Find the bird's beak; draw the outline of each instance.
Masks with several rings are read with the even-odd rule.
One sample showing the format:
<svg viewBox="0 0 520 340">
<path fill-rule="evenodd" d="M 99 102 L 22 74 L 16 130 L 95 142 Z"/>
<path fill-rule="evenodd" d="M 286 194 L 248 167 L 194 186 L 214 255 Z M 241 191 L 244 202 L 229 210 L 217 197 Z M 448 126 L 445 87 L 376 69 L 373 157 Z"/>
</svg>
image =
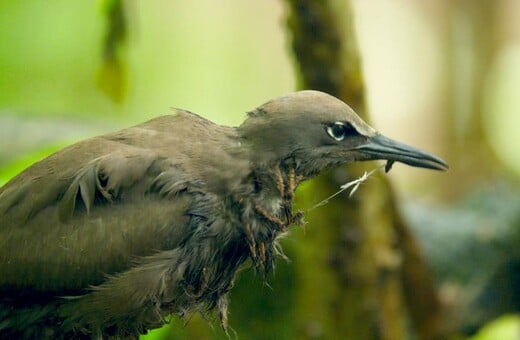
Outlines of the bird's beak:
<svg viewBox="0 0 520 340">
<path fill-rule="evenodd" d="M 443 160 L 431 154 L 417 148 L 395 141 L 380 134 L 376 134 L 368 139 L 365 143 L 355 149 L 367 155 L 374 160 L 388 160 L 387 168 L 388 170 L 393 162 L 401 162 L 412 166 L 444 171 L 448 169 L 448 164 Z"/>
</svg>

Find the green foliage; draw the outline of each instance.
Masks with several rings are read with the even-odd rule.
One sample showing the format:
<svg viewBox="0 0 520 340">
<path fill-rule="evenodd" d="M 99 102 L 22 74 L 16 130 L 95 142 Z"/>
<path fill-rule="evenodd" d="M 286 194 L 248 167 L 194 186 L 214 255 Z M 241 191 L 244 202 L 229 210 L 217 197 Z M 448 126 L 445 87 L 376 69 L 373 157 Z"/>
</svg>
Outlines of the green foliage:
<svg viewBox="0 0 520 340">
<path fill-rule="evenodd" d="M 124 101 L 127 87 L 127 66 L 126 55 L 124 47 L 127 40 L 127 25 L 124 5 L 122 0 L 106 0 L 102 2 L 102 12 L 106 19 L 106 30 L 103 43 L 104 47 L 103 52 L 103 61 L 98 74 L 98 87 L 116 103 L 120 103 Z"/>
<path fill-rule="evenodd" d="M 494 340 L 498 339 L 505 340 L 514 340 L 518 339 L 520 332 L 520 315 L 505 315 L 500 317 L 484 326 L 476 335 L 467 340 Z"/>
<path fill-rule="evenodd" d="M 35 116 L 118 117 L 134 123 L 168 112 L 170 106 L 188 109 L 222 124 L 238 124 L 243 120 L 245 112 L 264 101 L 294 89 L 294 80 L 280 21 L 283 5 L 277 1 L 241 2 L 188 2 L 183 5 L 177 2 L 136 1 L 122 1 L 124 8 L 118 11 L 117 0 L 81 1 L 52 0 L 45 2 L 38 0 L 0 1 L 0 116 L 5 108 Z M 105 86 L 122 95 L 122 103 L 115 103 Z M 105 58 L 108 41 L 118 63 Z M 115 20 L 120 12 L 126 21 L 126 37 L 121 21 Z M 114 19 L 109 18 L 115 12 Z"/>
</svg>

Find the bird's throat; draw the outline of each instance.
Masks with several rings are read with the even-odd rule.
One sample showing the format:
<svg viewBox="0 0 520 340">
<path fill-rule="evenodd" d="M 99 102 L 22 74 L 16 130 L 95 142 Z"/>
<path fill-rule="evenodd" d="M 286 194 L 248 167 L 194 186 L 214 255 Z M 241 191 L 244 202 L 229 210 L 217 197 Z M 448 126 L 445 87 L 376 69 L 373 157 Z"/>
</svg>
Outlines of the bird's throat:
<svg viewBox="0 0 520 340">
<path fill-rule="evenodd" d="M 244 215 L 243 219 L 244 235 L 249 248 L 250 256 L 255 266 L 267 274 L 272 266 L 275 255 L 282 255 L 281 248 L 277 246 L 277 238 L 286 233 L 291 225 L 303 225 L 303 213 L 299 211 L 294 213 L 292 208 L 295 190 L 304 177 L 297 174 L 294 166 L 281 163 L 267 169 L 258 169 L 252 174 L 257 198 L 249 201 L 252 213 Z"/>
</svg>

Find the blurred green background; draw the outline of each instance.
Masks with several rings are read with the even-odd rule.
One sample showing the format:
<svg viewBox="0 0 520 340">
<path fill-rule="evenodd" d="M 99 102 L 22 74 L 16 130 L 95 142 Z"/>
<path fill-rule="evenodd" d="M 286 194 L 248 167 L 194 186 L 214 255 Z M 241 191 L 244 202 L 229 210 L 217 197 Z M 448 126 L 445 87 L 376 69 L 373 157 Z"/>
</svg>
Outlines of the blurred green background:
<svg viewBox="0 0 520 340">
<path fill-rule="evenodd" d="M 0 0 L 0 186 L 25 167 L 60 147 L 90 136 L 131 125 L 167 112 L 171 106 L 188 109 L 221 124 L 238 125 L 247 111 L 272 98 L 295 90 L 297 85 L 285 22 L 287 10 L 280 0 L 246 1 L 229 0 L 173 1 L 169 0 L 123 1 L 124 24 L 117 26 L 110 18 L 119 1 Z M 477 177 L 479 181 L 488 181 L 497 171 L 506 173 L 517 182 L 520 175 L 520 94 L 520 2 L 515 0 L 475 1 L 352 0 L 354 19 L 361 54 L 370 114 L 375 127 L 387 135 L 436 153 L 448 159 L 454 178 Z M 475 186 L 476 181 L 453 181 L 449 176 L 399 166 L 389 175 L 400 199 L 443 204 L 453 202 Z M 282 269 L 272 281 L 272 300 L 255 302 L 265 308 L 264 317 L 242 325 L 233 323 L 234 315 L 244 316 L 255 304 L 244 306 L 232 297 L 231 324 L 241 338 L 249 338 L 247 334 L 261 334 L 262 322 L 280 323 L 281 338 L 290 338 L 292 333 L 283 333 L 289 316 L 278 315 L 289 308 L 277 305 L 276 294 L 289 294 L 296 278 L 291 273 L 291 264 L 280 263 Z M 471 122 L 476 110 L 480 126 L 478 137 L 483 139 L 499 165 L 478 164 L 480 149 L 468 149 L 467 163 L 458 162 L 452 148 L 464 146 L 467 138 L 471 138 Z M 193 329 L 188 334 L 180 321 L 172 326 L 180 338 L 223 336 L 217 325 L 208 333 L 208 323 L 195 317 L 189 322 L 204 330 L 198 335 Z M 240 277 L 236 290 L 239 297 L 250 289 L 271 291 L 249 271 Z M 499 329 L 515 337 L 480 334 L 476 339 L 513 339 L 520 334 L 517 316 L 505 318 L 506 326 Z M 156 331 L 156 337 L 170 337 L 170 331 Z"/>
</svg>

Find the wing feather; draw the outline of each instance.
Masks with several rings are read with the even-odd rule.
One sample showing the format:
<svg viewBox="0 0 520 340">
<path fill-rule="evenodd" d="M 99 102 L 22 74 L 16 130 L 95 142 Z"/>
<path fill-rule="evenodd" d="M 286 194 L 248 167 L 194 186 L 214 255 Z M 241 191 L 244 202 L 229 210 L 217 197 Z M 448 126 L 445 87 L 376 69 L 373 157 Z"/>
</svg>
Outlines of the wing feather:
<svg viewBox="0 0 520 340">
<path fill-rule="evenodd" d="M 246 162 L 236 162 L 236 173 L 230 173 L 224 185 L 218 178 L 227 178 L 208 169 L 218 165 L 218 159 L 225 159 L 236 144 L 234 129 L 221 127 L 194 115 L 182 111 L 176 116 L 161 117 L 135 127 L 93 138 L 68 147 L 31 166 L 0 189 L 0 285 L 0 291 L 25 289 L 49 293 L 67 290 L 78 290 L 103 283 L 108 275 L 115 275 L 134 267 L 136 259 L 176 247 L 190 232 L 189 214 L 195 194 L 200 196 L 203 190 L 213 190 L 225 185 L 231 187 L 238 183 L 247 169 Z M 193 143 L 185 143 L 195 132 L 201 137 Z M 212 140 L 213 136 L 219 136 L 218 144 Z"/>
</svg>

